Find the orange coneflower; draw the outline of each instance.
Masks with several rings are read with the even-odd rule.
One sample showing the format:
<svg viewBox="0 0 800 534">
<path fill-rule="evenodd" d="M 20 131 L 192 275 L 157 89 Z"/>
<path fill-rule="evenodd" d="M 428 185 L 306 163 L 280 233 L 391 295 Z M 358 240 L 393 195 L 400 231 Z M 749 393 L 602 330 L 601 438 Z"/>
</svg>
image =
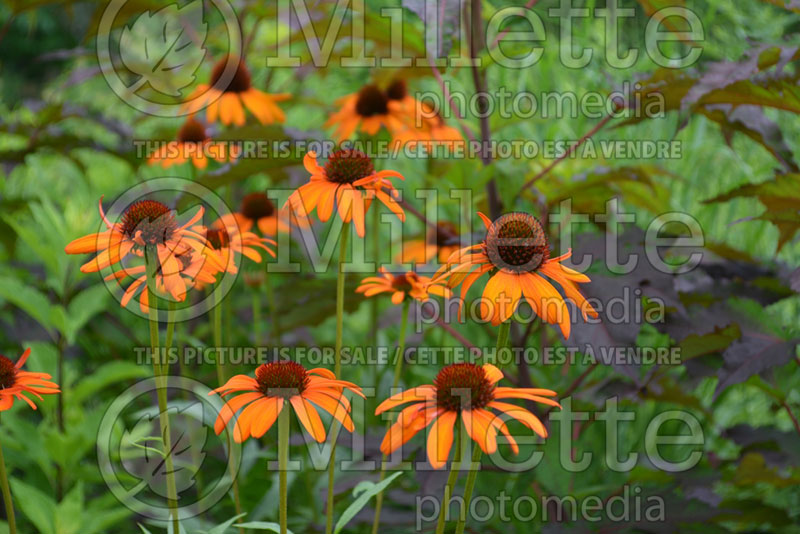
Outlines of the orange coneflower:
<svg viewBox="0 0 800 534">
<path fill-rule="evenodd" d="M 435 117 L 431 119 L 424 118 L 421 127 L 412 128 L 410 127 L 397 132 L 394 136 L 394 142 L 401 146 L 406 145 L 413 150 L 418 145 L 422 145 L 428 152 L 432 151 L 434 146 L 442 146 L 450 150 L 455 150 L 458 143 L 463 143 L 463 137 L 457 129 L 448 125 L 439 117 Z"/>
<path fill-rule="evenodd" d="M 256 263 L 261 263 L 262 259 L 258 249 L 262 249 L 274 258 L 276 257 L 274 252 L 268 245 L 276 246 L 276 242 L 270 239 L 262 237 L 248 231 L 239 231 L 237 227 L 226 227 L 221 219 L 213 224 L 206 234 L 210 248 L 218 253 L 222 264 L 226 266 L 225 271 L 232 274 L 238 273 L 237 261 L 238 257 L 243 255 Z"/>
<path fill-rule="evenodd" d="M 371 297 L 378 294 L 388 292 L 392 294 L 391 299 L 392 303 L 397 305 L 403 302 L 407 296 L 423 302 L 429 300 L 431 294 L 447 298 L 451 295 L 450 290 L 444 286 L 444 281 L 434 282 L 429 278 L 410 271 L 395 275 L 388 272 L 385 268 L 381 267 L 379 272 L 383 275 L 364 278 L 355 292 L 363 293 L 365 297 Z"/>
<path fill-rule="evenodd" d="M 377 85 L 372 84 L 362 87 L 360 91 L 336 100 L 341 109 L 331 115 L 324 125 L 326 127 L 335 126 L 333 137 L 338 141 L 349 139 L 357 129 L 369 135 L 375 135 L 383 126 L 392 134 L 405 128 L 406 117 L 403 104 L 395 99 L 390 98 L 385 91 L 381 90 Z"/>
<path fill-rule="evenodd" d="M 43 394 L 53 394 L 60 393 L 59 386 L 51 381 L 51 374 L 25 371 L 21 370 L 29 356 L 31 349 L 26 349 L 16 364 L 6 357 L 0 354 L 0 412 L 8 410 L 12 407 L 15 400 L 22 400 L 35 410 L 37 406 L 26 394 L 30 394 L 41 400 Z"/>
<path fill-rule="evenodd" d="M 452 253 L 459 249 L 459 234 L 456 225 L 447 221 L 439 221 L 435 228 L 429 228 L 424 239 L 414 239 L 404 243 L 402 253 L 396 260 L 402 263 L 425 264 L 435 260 L 441 263 L 445 263 Z"/>
<path fill-rule="evenodd" d="M 216 274 L 224 270 L 222 260 L 212 250 L 207 248 L 203 253 L 188 249 L 176 254 L 167 261 L 162 262 L 156 268 L 154 275 L 154 291 L 164 295 L 169 295 L 175 302 L 183 302 L 189 290 L 216 283 Z M 115 280 L 121 280 L 129 276 L 134 278 L 123 294 L 120 303 L 122 307 L 126 307 L 131 300 L 139 294 L 139 302 L 141 311 L 145 314 L 149 312 L 149 291 L 147 291 L 147 274 L 145 265 L 138 265 L 119 270 L 105 277 L 106 281 Z"/>
<path fill-rule="evenodd" d="M 165 168 L 188 161 L 198 169 L 206 169 L 209 157 L 221 163 L 227 160 L 227 154 L 230 153 L 231 159 L 235 157 L 237 151 L 233 148 L 229 151 L 223 143 L 213 143 L 207 133 L 204 125 L 192 117 L 189 117 L 178 131 L 177 141 L 172 141 L 160 147 L 148 160 L 148 164 L 158 164 Z"/>
<path fill-rule="evenodd" d="M 226 227 L 238 227 L 239 231 L 244 232 L 251 230 L 254 226 L 258 228 L 262 235 L 269 236 L 274 236 L 279 233 L 290 233 L 292 226 L 304 226 L 308 224 L 306 218 L 287 208 L 278 209 L 265 193 L 255 192 L 244 195 L 238 212 L 222 215 L 221 220 Z"/>
<path fill-rule="evenodd" d="M 549 245 L 543 227 L 536 218 L 528 214 L 517 212 L 504 215 L 493 222 L 479 212 L 487 231 L 486 237 L 483 242 L 457 250 L 441 270 L 443 274 L 435 279 L 439 280 L 449 276 L 448 286 L 452 288 L 462 283 L 461 296 L 462 302 L 468 290 L 476 280 L 485 274 L 491 274 L 483 292 L 481 306 L 481 317 L 496 326 L 508 320 L 514 313 L 520 301 L 524 298 L 542 319 L 552 324 L 558 324 L 565 338 L 569 338 L 571 326 L 569 314 L 564 298 L 543 275 L 558 283 L 567 297 L 575 302 L 586 320 L 587 316 L 597 317 L 597 313 L 579 290 L 577 284 L 591 281 L 587 276 L 560 263 L 571 256 L 571 251 L 551 259 Z"/>
<path fill-rule="evenodd" d="M 209 394 L 220 393 L 223 398 L 233 393 L 243 393 L 228 400 L 215 423 L 215 433 L 220 434 L 235 414 L 242 410 L 234 425 L 234 440 L 240 443 L 250 437 L 259 438 L 265 434 L 277 419 L 286 401 L 290 403 L 303 426 L 316 441 L 323 442 L 327 436 L 318 412 L 318 407 L 332 415 L 351 433 L 355 428 L 349 414 L 352 406 L 342 393 L 346 389 L 364 397 L 359 387 L 352 383 L 336 379 L 332 372 L 323 368 L 307 370 L 300 364 L 289 361 L 280 361 L 261 365 L 256 369 L 255 378 L 245 375 L 234 376 L 224 385 L 214 390 Z"/>
<path fill-rule="evenodd" d="M 276 122 L 284 122 L 285 116 L 281 109 L 277 106 L 276 102 L 287 100 L 291 95 L 287 93 L 277 94 L 269 94 L 254 88 L 251 84 L 251 74 L 243 60 L 239 60 L 233 77 L 226 85 L 222 78 L 228 62 L 227 58 L 217 63 L 213 69 L 209 84 L 200 84 L 188 99 L 197 98 L 201 100 L 200 106 L 207 105 L 207 118 L 209 122 L 214 122 L 218 119 L 225 125 L 233 124 L 240 126 L 245 124 L 245 108 L 251 112 L 262 124 L 270 124 Z"/>
<path fill-rule="evenodd" d="M 399 194 L 387 177 L 404 178 L 398 172 L 389 170 L 375 171 L 372 161 L 367 155 L 360 151 L 351 148 L 334 152 L 323 167 L 317 164 L 315 152 L 308 152 L 304 158 L 304 166 L 311 175 L 310 181 L 300 187 L 289 197 L 288 202 L 296 212 L 307 214 L 316 209 L 320 220 L 325 223 L 333 212 L 334 202 L 337 206 L 339 215 L 345 223 L 354 222 L 357 234 L 362 238 L 365 233 L 364 216 L 369 207 L 373 195 L 384 204 L 404 222 L 406 213 L 392 197 Z"/>
<path fill-rule="evenodd" d="M 394 105 L 398 115 L 403 120 L 403 126 L 392 131 L 394 141 L 402 145 L 407 144 L 413 148 L 418 142 L 430 147 L 434 143 L 452 143 L 463 140 L 461 133 L 455 128 L 447 125 L 444 120 L 430 105 L 415 98 L 409 94 L 405 80 L 395 80 L 386 88 L 386 95 L 390 102 Z"/>
<path fill-rule="evenodd" d="M 443 467 L 447 462 L 454 436 L 454 430 L 458 418 L 462 420 L 468 436 L 477 443 L 485 453 L 490 454 L 496 452 L 498 431 L 504 435 L 514 452 L 518 453 L 518 445 L 503 421 L 492 409 L 516 419 L 543 438 L 547 438 L 547 431 L 540 419 L 526 409 L 503 401 L 514 398 L 538 402 L 552 406 L 561 407 L 557 402 L 546 397 L 556 396 L 556 392 L 547 389 L 498 387 L 497 383 L 504 375 L 495 365 L 487 364 L 481 366 L 470 363 L 459 363 L 446 366 L 440 370 L 432 385 L 423 385 L 394 395 L 379 405 L 375 412 L 376 416 L 390 409 L 411 402 L 415 403 L 403 409 L 381 443 L 381 451 L 385 454 L 391 454 L 424 428 L 431 426 L 427 440 L 428 460 L 435 469 Z"/>
<path fill-rule="evenodd" d="M 195 215 L 185 224 L 180 225 L 169 207 L 162 203 L 154 200 L 142 200 L 132 203 L 122 215 L 120 222 L 111 224 L 104 213 L 101 196 L 99 203 L 100 215 L 107 228 L 105 231 L 84 236 L 73 241 L 64 248 L 67 254 L 97 254 L 96 257 L 81 266 L 80 270 L 85 273 L 96 272 L 121 262 L 131 253 L 142 258 L 146 247 L 153 247 L 161 264 L 175 260 L 174 255 L 183 253 L 189 249 L 202 253 L 206 245 L 206 238 L 198 232 L 202 227 L 190 228 L 202 217 L 204 209 L 200 207 Z M 168 267 L 167 271 L 176 271 Z"/>
</svg>

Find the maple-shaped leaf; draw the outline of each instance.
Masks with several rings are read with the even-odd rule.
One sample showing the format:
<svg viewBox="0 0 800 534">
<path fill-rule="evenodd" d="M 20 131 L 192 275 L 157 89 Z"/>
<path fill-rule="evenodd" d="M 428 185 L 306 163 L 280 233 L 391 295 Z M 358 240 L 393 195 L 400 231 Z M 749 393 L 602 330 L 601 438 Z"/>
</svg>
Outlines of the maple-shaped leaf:
<svg viewBox="0 0 800 534">
<path fill-rule="evenodd" d="M 737 198 L 756 198 L 766 207 L 766 211 L 753 219 L 768 221 L 777 227 L 779 231 L 778 251 L 791 240 L 800 229 L 800 174 L 796 173 L 777 174 L 774 178 L 758 184 L 746 184 L 721 195 L 704 201 L 705 204 L 724 202 Z"/>
<path fill-rule="evenodd" d="M 125 469 L 153 492 L 165 498 L 167 494 L 166 478 L 169 473 L 167 462 L 167 455 L 171 460 L 178 495 L 194 486 L 196 482 L 195 476 L 201 467 L 206 455 L 204 449 L 206 444 L 208 428 L 202 423 L 202 403 L 195 403 L 183 409 L 172 408 L 168 409 L 172 431 L 171 436 L 170 450 L 165 453 L 163 445 L 164 441 L 161 433 L 159 414 L 149 413 L 142 416 L 133 426 L 124 431 L 120 445 L 123 465 Z M 191 412 L 201 410 L 200 416 Z"/>
<path fill-rule="evenodd" d="M 196 78 L 195 73 L 205 57 L 206 51 L 203 45 L 207 35 L 207 24 L 203 19 L 203 9 L 201 0 L 195 0 L 180 8 L 174 3 L 153 13 L 148 11 L 139 16 L 131 26 L 126 26 L 123 30 L 120 42 L 120 56 L 127 69 L 141 77 L 132 86 L 132 91 L 148 82 L 155 91 L 172 96 L 181 96 L 181 90 L 192 84 Z"/>
</svg>

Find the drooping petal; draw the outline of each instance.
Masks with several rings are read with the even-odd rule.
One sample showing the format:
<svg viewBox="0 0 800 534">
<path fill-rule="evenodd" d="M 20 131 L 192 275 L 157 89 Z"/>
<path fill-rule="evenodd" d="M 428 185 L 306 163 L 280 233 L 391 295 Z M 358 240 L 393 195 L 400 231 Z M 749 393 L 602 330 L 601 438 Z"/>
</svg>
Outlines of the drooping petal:
<svg viewBox="0 0 800 534">
<path fill-rule="evenodd" d="M 458 414 L 454 411 L 444 411 L 433 423 L 429 430 L 427 445 L 428 460 L 434 469 L 440 469 L 446 464 L 452 445 L 454 437 L 454 424 Z"/>
<path fill-rule="evenodd" d="M 253 421 L 250 430 L 252 437 L 256 438 L 260 438 L 270 429 L 277 419 L 281 411 L 284 407 L 284 399 L 279 397 L 273 397 L 262 400 L 261 402 L 259 415 Z"/>
<path fill-rule="evenodd" d="M 302 397 L 297 395 L 290 398 L 290 401 L 299 420 L 303 426 L 316 441 L 321 442 L 325 441 L 326 433 L 320 417 L 313 405 Z"/>
<path fill-rule="evenodd" d="M 430 385 L 418 387 L 403 391 L 392 396 L 383 402 L 376 408 L 375 415 L 377 415 L 402 404 L 415 401 L 426 401 L 435 398 L 436 394 L 434 387 Z"/>
<path fill-rule="evenodd" d="M 546 429 L 540 419 L 533 414 L 522 407 L 511 404 L 496 401 L 492 401 L 487 407 L 496 409 L 516 419 L 543 438 L 546 438 L 548 434 Z"/>
</svg>

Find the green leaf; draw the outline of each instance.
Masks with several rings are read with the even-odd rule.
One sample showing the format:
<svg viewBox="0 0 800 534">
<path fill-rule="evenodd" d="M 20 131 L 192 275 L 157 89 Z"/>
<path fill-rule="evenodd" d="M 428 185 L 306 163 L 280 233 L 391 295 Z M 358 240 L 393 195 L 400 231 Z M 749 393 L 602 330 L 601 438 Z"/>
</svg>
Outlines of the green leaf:
<svg viewBox="0 0 800 534">
<path fill-rule="evenodd" d="M 84 499 L 82 483 L 78 483 L 65 497 L 56 507 L 55 518 L 55 532 L 58 534 L 91 534 L 83 528 L 83 501 Z"/>
<path fill-rule="evenodd" d="M 206 534 L 223 534 L 239 519 L 247 515 L 246 513 L 242 513 L 232 518 L 227 521 L 216 526 L 206 532 Z"/>
<path fill-rule="evenodd" d="M 277 523 L 256 521 L 258 522 L 252 522 L 237 524 L 236 526 L 244 529 L 263 530 L 274 532 L 280 532 L 280 525 Z M 293 534 L 291 530 L 286 529 L 288 534 Z"/>
<path fill-rule="evenodd" d="M 683 339 L 679 345 L 681 352 L 681 361 L 684 362 L 697 357 L 710 354 L 722 352 L 732 343 L 741 338 L 741 330 L 737 324 L 732 323 L 724 327 L 716 327 L 713 332 L 704 335 L 692 334 Z"/>
<path fill-rule="evenodd" d="M 0 278 L 0 296 L 15 305 L 33 318 L 52 335 L 54 332 L 53 315 L 50 302 L 46 296 L 35 288 L 29 286 L 23 285 L 19 279 L 5 276 Z"/>
<path fill-rule="evenodd" d="M 69 304 L 66 317 L 66 331 L 65 335 L 69 344 L 73 344 L 77 333 L 91 318 L 102 311 L 108 302 L 108 291 L 103 284 L 99 284 L 90 287 L 79 293 Z"/>
<path fill-rule="evenodd" d="M 121 361 L 115 361 L 103 365 L 81 380 L 68 396 L 64 398 L 71 404 L 80 405 L 85 399 L 113 384 L 128 380 L 146 378 L 150 376 L 150 371 L 147 367 L 137 365 L 131 362 Z"/>
<path fill-rule="evenodd" d="M 397 478 L 403 473 L 397 472 L 377 484 L 366 481 L 360 483 L 353 489 L 353 494 L 356 498 L 343 513 L 338 521 L 334 530 L 334 534 L 339 534 L 342 530 L 368 502 L 371 498 L 382 492 Z"/>
<path fill-rule="evenodd" d="M 15 503 L 27 518 L 34 524 L 41 534 L 57 534 L 55 520 L 57 505 L 54 499 L 40 490 L 16 478 L 12 478 L 10 482 Z"/>
<path fill-rule="evenodd" d="M 778 251 L 791 240 L 794 235 L 800 230 L 800 180 L 800 173 L 788 173 L 786 174 L 778 174 L 774 178 L 758 184 L 749 184 L 743 185 L 716 197 L 704 201 L 705 204 L 725 202 L 738 198 L 756 198 L 766 207 L 766 211 L 759 216 L 753 218 L 769 221 L 779 229 Z"/>
</svg>

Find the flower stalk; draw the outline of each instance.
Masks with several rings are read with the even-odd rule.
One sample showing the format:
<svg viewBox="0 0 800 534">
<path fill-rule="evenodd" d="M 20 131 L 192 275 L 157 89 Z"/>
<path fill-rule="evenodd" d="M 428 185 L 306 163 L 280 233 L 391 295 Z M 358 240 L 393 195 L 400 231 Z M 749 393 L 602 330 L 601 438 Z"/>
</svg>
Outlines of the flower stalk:
<svg viewBox="0 0 800 534">
<path fill-rule="evenodd" d="M 217 290 L 213 290 L 215 297 L 212 313 L 213 331 L 214 346 L 215 345 L 217 352 L 215 360 L 215 364 L 217 379 L 219 384 L 224 384 L 226 380 L 226 375 L 223 363 L 221 359 L 223 338 L 222 325 L 222 304 L 220 295 Z M 233 467 L 237 462 L 232 462 L 231 472 L 233 496 L 236 513 L 239 515 L 243 513 L 242 511 L 237 473 Z M 233 445 L 233 441 L 230 432 L 226 432 L 226 437 L 229 454 L 236 454 Z M 239 528 L 240 533 L 244 532 L 243 528 Z"/>
<path fill-rule="evenodd" d="M 288 408 L 281 411 L 278 417 L 278 450 L 279 472 L 279 512 L 280 534 L 287 534 L 288 505 L 287 474 L 289 450 L 289 444 L 290 422 L 289 416 L 290 412 Z"/>
<path fill-rule="evenodd" d="M 159 420 L 166 473 L 167 491 L 167 500 L 174 532 L 180 532 L 180 526 L 177 499 L 177 493 L 172 454 L 171 433 L 166 386 L 166 366 L 162 365 L 159 347 L 159 323 L 155 276 L 159 264 L 156 250 L 152 247 L 148 247 L 145 251 L 146 277 L 147 291 L 149 291 L 148 305 L 150 338 L 159 411 Z M 169 337 L 171 342 L 171 333 Z"/>
<path fill-rule="evenodd" d="M 9 534 L 16 534 L 16 527 L 15 514 L 13 506 L 13 501 L 9 485 L 5 461 L 2 448 L 2 444 L 0 442 L 0 489 L 2 489 L 3 498 L 7 519 Z"/>
<path fill-rule="evenodd" d="M 444 534 L 445 527 L 450 503 L 455 485 L 459 475 L 461 467 L 461 457 L 463 426 L 462 421 L 456 420 L 455 445 L 455 452 L 446 484 L 444 489 L 443 498 L 437 523 L 436 534 Z"/>
<path fill-rule="evenodd" d="M 398 341 L 398 346 L 395 363 L 393 380 L 391 393 L 398 387 L 403 365 L 410 301 L 408 297 L 403 304 L 402 318 L 401 323 Z M 377 534 L 379 526 L 384 494 L 384 492 L 380 492 L 376 498 L 376 506 L 372 530 L 372 534 Z M 386 466 L 387 454 L 382 454 L 380 475 L 378 483 L 382 482 L 385 478 L 386 472 Z M 387 420 L 386 427 L 386 432 L 388 432 L 393 421 L 393 416 Z"/>
<path fill-rule="evenodd" d="M 341 377 L 341 353 L 343 341 L 344 290 L 345 280 L 345 274 L 344 270 L 347 257 L 347 247 L 350 230 L 350 223 L 344 223 L 342 227 L 339 255 L 336 292 L 337 296 L 336 307 L 336 329 L 334 375 Z M 331 449 L 328 473 L 328 480 L 326 514 L 326 534 L 331 534 L 333 530 L 333 511 L 336 446 L 340 425 L 335 420 L 330 433 L 331 443 Z"/>
<path fill-rule="evenodd" d="M 482 455 L 482 451 L 478 443 L 476 442 L 473 449 L 472 457 L 472 461 L 465 486 L 464 497 L 465 508 L 469 508 L 470 503 L 476 480 L 479 467 L 474 467 L 480 462 Z M 507 347 L 511 323 L 511 321 L 506 321 L 501 323 L 498 329 L 498 335 L 496 345 L 496 352 L 499 353 L 502 349 Z M 456 534 L 463 534 L 465 529 L 466 519 L 466 514 L 460 514 L 456 527 Z"/>
</svg>

